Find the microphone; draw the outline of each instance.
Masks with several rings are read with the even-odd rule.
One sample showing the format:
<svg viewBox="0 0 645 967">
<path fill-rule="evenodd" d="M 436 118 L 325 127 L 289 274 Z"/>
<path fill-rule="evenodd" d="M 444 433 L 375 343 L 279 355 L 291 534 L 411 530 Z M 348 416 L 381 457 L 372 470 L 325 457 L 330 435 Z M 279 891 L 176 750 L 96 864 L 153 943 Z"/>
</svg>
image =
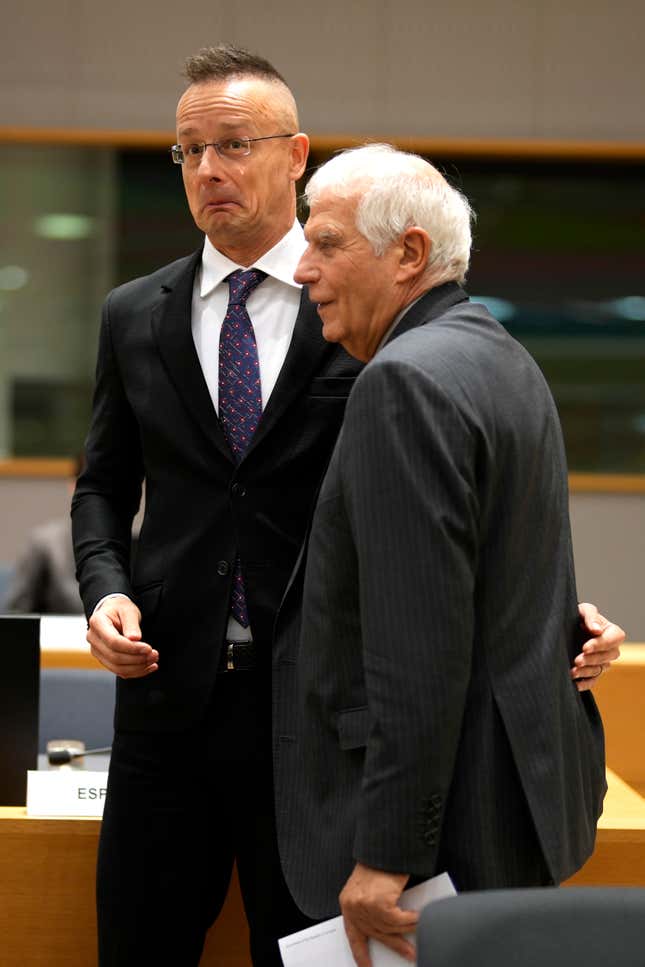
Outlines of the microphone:
<svg viewBox="0 0 645 967">
<path fill-rule="evenodd" d="M 73 759 L 80 758 L 88 755 L 107 754 L 111 753 L 111 746 L 79 751 L 63 746 L 58 746 L 47 751 L 48 761 L 50 765 L 58 765 L 69 764 Z"/>
</svg>

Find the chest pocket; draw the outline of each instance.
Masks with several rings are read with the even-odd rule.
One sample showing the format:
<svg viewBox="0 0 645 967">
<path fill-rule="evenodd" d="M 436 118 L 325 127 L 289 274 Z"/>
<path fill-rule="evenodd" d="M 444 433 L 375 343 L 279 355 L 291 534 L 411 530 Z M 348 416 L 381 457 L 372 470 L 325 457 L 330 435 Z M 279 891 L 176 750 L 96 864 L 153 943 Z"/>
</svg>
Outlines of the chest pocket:
<svg viewBox="0 0 645 967">
<path fill-rule="evenodd" d="M 322 398 L 334 398 L 346 400 L 355 382 L 355 377 L 315 377 L 310 384 L 309 397 Z"/>
</svg>

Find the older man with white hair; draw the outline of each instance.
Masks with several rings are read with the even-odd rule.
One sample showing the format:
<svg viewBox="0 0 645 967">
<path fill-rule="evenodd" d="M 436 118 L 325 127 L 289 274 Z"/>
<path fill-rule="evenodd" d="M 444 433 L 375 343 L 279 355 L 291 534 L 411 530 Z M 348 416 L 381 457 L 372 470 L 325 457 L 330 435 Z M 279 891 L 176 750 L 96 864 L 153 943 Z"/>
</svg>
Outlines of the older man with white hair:
<svg viewBox="0 0 645 967">
<path fill-rule="evenodd" d="M 550 392 L 534 360 L 481 305 L 471 303 L 462 286 L 469 262 L 471 211 L 467 201 L 429 163 L 386 146 L 373 145 L 343 153 L 320 168 L 308 185 L 307 247 L 295 275 L 318 305 L 324 336 L 368 364 L 358 377 L 317 503 L 309 542 L 301 617 L 283 601 L 274 666 L 275 770 L 281 859 L 289 887 L 300 908 L 311 918 L 330 916 L 341 906 L 356 962 L 369 965 L 367 938 L 377 937 L 412 960 L 414 951 L 403 935 L 413 929 L 417 916 L 396 907 L 405 885 L 447 869 L 459 890 L 549 884 L 566 879 L 591 853 L 605 789 L 602 725 L 591 694 L 578 692 L 567 671 L 581 645 L 568 511 L 567 472 L 560 425 Z M 294 577 L 291 592 L 296 600 L 302 582 Z"/>
</svg>

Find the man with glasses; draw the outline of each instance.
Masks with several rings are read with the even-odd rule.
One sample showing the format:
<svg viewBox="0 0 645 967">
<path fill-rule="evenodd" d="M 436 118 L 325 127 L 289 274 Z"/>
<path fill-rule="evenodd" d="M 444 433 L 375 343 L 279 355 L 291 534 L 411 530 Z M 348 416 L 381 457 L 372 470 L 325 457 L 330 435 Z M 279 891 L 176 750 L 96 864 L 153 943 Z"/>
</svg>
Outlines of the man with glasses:
<svg viewBox="0 0 645 967">
<path fill-rule="evenodd" d="M 77 566 L 93 654 L 118 677 L 114 741 L 98 863 L 100 965 L 198 964 L 206 931 L 221 909 L 235 859 L 250 928 L 253 963 L 265 967 L 280 964 L 276 938 L 310 923 L 296 908 L 283 881 L 276 843 L 271 764 L 271 648 L 274 619 L 302 542 L 320 481 L 340 427 L 347 396 L 360 366 L 341 348 L 323 340 L 316 311 L 292 276 L 306 244 L 296 217 L 296 182 L 304 172 L 308 149 L 289 87 L 268 62 L 231 46 L 204 50 L 186 63 L 188 86 L 177 107 L 177 142 L 171 153 L 181 170 L 191 214 L 205 236 L 203 250 L 111 292 L 103 312 L 93 419 L 87 442 L 87 468 L 78 483 L 72 509 Z M 593 673 L 613 656 L 622 632 L 601 619 L 598 653 L 587 658 Z M 135 561 L 129 566 L 129 533 L 145 478 L 146 508 Z"/>
<path fill-rule="evenodd" d="M 232 47 L 202 51 L 186 63 L 188 86 L 177 108 L 177 142 L 171 152 L 181 171 L 191 213 L 205 235 L 204 250 L 111 292 L 104 309 L 93 420 L 87 443 L 87 466 L 73 501 L 73 524 L 81 592 L 90 621 L 89 639 L 95 656 L 117 676 L 116 730 L 99 856 L 98 897 L 101 965 L 198 964 L 205 933 L 223 903 L 236 859 L 256 965 L 280 964 L 276 938 L 309 923 L 297 910 L 282 880 L 275 837 L 271 765 L 270 658 L 273 620 L 296 558 L 358 364 L 322 339 L 316 311 L 292 276 L 305 244 L 296 216 L 296 182 L 304 173 L 309 141 L 299 130 L 295 101 L 281 76 L 265 61 Z M 131 574 L 126 540 L 145 477 L 146 511 Z"/>
</svg>

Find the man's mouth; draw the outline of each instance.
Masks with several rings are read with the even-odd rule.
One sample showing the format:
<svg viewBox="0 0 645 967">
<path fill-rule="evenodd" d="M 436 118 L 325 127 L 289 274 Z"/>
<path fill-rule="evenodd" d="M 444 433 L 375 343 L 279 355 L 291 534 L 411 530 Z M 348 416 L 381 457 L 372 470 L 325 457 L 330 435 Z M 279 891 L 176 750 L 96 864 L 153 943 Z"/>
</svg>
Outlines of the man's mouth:
<svg viewBox="0 0 645 967">
<path fill-rule="evenodd" d="M 206 202 L 204 206 L 204 211 L 224 210 L 228 210 L 235 207 L 239 207 L 237 202 L 231 199 L 214 199 Z"/>
</svg>

